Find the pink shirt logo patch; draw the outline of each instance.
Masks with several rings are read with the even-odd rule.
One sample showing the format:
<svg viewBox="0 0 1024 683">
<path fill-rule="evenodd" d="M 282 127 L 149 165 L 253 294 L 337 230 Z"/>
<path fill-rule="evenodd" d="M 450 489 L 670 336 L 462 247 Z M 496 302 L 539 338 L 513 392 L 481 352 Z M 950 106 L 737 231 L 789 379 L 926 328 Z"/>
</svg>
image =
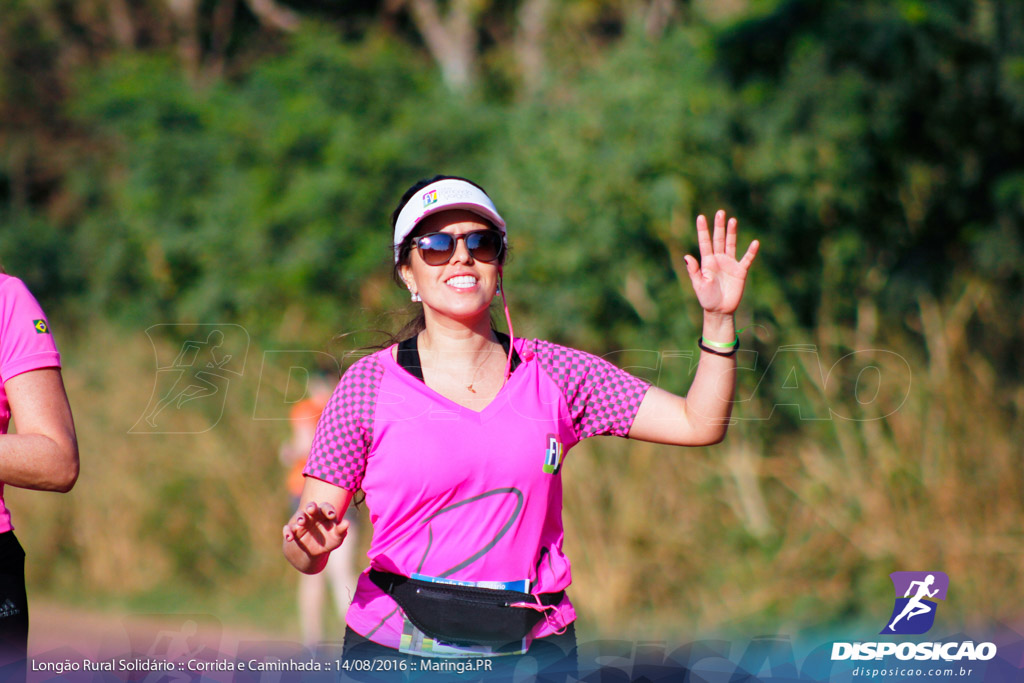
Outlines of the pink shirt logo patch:
<svg viewBox="0 0 1024 683">
<path fill-rule="evenodd" d="M 552 434 L 547 434 L 547 447 L 545 451 L 545 456 L 543 468 L 543 472 L 550 474 L 558 474 L 562 463 L 564 451 L 564 446 L 557 439 L 556 435 Z"/>
</svg>

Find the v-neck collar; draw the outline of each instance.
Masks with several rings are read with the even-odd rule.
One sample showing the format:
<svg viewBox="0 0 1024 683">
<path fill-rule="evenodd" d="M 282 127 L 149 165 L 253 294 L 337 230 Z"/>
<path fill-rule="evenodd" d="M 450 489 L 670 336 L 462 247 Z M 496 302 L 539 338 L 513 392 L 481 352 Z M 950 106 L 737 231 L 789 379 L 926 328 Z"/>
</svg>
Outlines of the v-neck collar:
<svg viewBox="0 0 1024 683">
<path fill-rule="evenodd" d="M 490 402 L 480 410 L 461 405 L 428 386 L 423 379 L 417 344 L 415 336 L 410 339 L 399 343 L 394 358 L 390 352 L 385 356 L 395 367 L 395 371 L 407 373 L 421 382 L 423 391 L 441 405 L 439 413 L 450 413 L 450 417 L 444 417 L 432 410 L 433 419 L 456 419 L 460 416 L 471 415 L 482 421 L 489 419 L 506 401 L 505 397 L 511 383 L 517 380 L 520 374 L 514 371 L 523 363 L 517 350 L 513 349 L 510 376 Z M 496 332 L 497 339 L 507 354 L 510 342 L 508 335 Z"/>
<path fill-rule="evenodd" d="M 418 348 L 418 334 L 399 343 L 396 353 L 396 360 L 399 366 L 414 377 L 425 383 Z M 496 331 L 495 334 L 507 357 L 509 351 L 510 341 L 509 336 Z M 510 372 L 514 372 L 521 362 L 520 358 L 517 352 L 513 350 Z"/>
</svg>

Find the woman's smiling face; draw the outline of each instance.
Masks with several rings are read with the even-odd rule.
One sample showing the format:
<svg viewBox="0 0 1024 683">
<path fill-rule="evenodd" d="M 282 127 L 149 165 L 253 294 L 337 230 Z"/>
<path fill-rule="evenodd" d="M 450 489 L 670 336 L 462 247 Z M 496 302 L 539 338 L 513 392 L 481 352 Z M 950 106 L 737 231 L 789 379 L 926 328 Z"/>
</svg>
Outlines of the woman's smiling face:
<svg viewBox="0 0 1024 683">
<path fill-rule="evenodd" d="M 474 259 L 463 239 L 458 239 L 453 254 L 444 264 L 434 266 L 426 264 L 418 248 L 411 249 L 408 262 L 400 267 L 402 278 L 414 293 L 419 294 L 423 301 L 425 312 L 429 311 L 455 320 L 468 321 L 486 314 L 496 291 L 500 273 L 500 261 L 489 263 Z M 458 236 L 479 230 L 494 230 L 493 226 L 477 214 L 464 210 L 450 210 L 431 215 L 423 220 L 412 234 L 414 238 L 427 234 L 440 232 Z"/>
</svg>

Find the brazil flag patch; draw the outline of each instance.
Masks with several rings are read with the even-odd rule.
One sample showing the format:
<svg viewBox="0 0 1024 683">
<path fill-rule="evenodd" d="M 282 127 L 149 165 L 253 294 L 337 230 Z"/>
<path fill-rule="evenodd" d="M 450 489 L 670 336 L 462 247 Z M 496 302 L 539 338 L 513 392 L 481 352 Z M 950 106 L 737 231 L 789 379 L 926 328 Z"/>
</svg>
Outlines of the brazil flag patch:
<svg viewBox="0 0 1024 683">
<path fill-rule="evenodd" d="M 48 325 L 44 319 L 38 319 L 33 321 L 33 325 L 38 335 L 39 334 L 45 334 L 49 333 Z"/>
</svg>

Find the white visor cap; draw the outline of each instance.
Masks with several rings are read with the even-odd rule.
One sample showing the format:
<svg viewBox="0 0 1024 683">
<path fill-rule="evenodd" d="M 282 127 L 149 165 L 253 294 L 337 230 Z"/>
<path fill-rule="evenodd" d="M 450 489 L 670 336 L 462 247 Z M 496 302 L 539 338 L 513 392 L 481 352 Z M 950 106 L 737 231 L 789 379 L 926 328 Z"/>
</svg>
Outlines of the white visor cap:
<svg viewBox="0 0 1024 683">
<path fill-rule="evenodd" d="M 424 187 L 408 200 L 400 212 L 395 226 L 394 239 L 395 262 L 398 262 L 400 247 L 407 236 L 412 233 L 420 221 L 426 217 L 441 211 L 461 209 L 472 212 L 488 220 L 504 235 L 506 230 L 505 223 L 487 194 L 471 183 L 456 179 L 443 179 Z"/>
</svg>

